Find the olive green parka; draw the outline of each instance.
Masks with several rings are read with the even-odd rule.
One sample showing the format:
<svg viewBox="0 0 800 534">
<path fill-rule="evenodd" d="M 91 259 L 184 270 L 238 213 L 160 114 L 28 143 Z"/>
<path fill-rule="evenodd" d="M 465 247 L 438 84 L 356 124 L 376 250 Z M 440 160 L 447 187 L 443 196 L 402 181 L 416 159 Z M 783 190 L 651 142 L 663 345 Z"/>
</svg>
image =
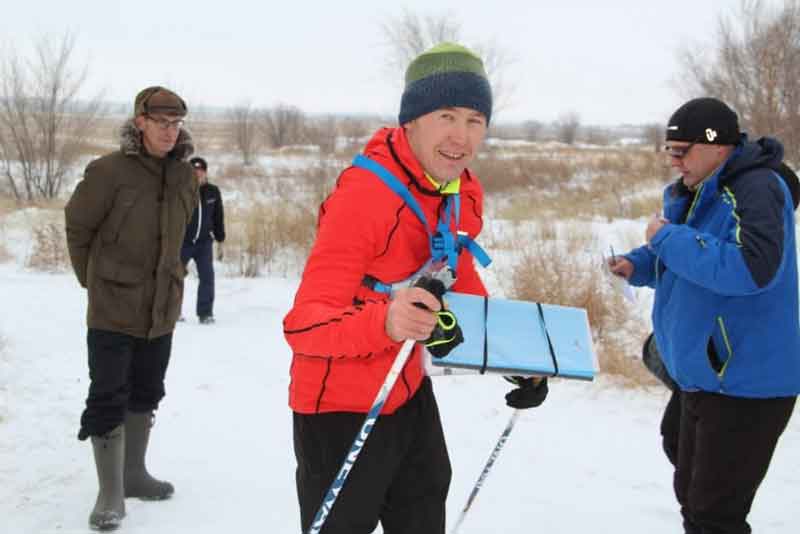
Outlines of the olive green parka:
<svg viewBox="0 0 800 534">
<path fill-rule="evenodd" d="M 120 150 L 90 162 L 65 208 L 66 234 L 71 262 L 79 283 L 88 290 L 87 324 L 89 328 L 107 330 L 150 339 L 167 334 L 173 330 L 181 310 L 185 269 L 180 259 L 180 249 L 186 227 L 197 201 L 197 183 L 186 160 L 194 151 L 191 135 L 181 128 L 175 148 L 164 158 L 155 158 L 146 153 L 139 132 L 131 119 L 121 127 Z"/>
</svg>

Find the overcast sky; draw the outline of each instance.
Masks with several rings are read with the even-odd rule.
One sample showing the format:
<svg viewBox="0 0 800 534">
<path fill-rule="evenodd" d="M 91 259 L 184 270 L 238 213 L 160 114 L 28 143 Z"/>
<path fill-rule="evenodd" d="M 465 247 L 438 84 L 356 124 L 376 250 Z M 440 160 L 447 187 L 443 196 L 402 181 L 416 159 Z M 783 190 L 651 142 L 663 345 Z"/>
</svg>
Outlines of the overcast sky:
<svg viewBox="0 0 800 534">
<path fill-rule="evenodd" d="M 664 122 L 682 99 L 671 83 L 678 76 L 676 52 L 681 46 L 707 47 L 712 43 L 720 14 L 738 14 L 739 0 L 673 0 L 666 2 L 638 0 L 584 0 L 528 1 L 412 0 L 404 2 L 359 1 L 219 0 L 214 2 L 169 0 L 89 1 L 21 0 L 3 8 L 0 18 L 0 43 L 25 53 L 34 37 L 71 31 L 77 35 L 76 60 L 90 65 L 87 95 L 103 87 L 111 101 L 131 102 L 136 92 L 147 85 L 160 84 L 175 88 L 190 105 L 228 106 L 247 100 L 260 107 L 285 102 L 308 112 L 374 112 L 396 117 L 402 87 L 386 73 L 387 53 L 381 23 L 402 13 L 404 7 L 421 14 L 448 14 L 461 24 L 465 44 L 492 41 L 516 60 L 505 70 L 516 89 L 499 119 L 552 121 L 569 110 L 580 113 L 582 123 L 603 124 Z"/>
</svg>

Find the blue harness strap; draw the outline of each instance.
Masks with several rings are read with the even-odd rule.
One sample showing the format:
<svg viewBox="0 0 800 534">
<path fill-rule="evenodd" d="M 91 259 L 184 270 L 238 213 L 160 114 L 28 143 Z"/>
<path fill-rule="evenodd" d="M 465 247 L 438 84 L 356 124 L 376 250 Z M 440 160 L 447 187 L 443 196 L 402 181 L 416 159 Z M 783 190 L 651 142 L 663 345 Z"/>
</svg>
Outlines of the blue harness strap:
<svg viewBox="0 0 800 534">
<path fill-rule="evenodd" d="M 459 232 L 458 237 L 458 241 L 460 248 L 466 248 L 479 263 L 482 267 L 486 268 L 491 263 L 491 259 L 487 253 L 469 235 Z"/>
<path fill-rule="evenodd" d="M 418 202 L 406 186 L 387 169 L 375 161 L 359 153 L 352 162 L 353 166 L 361 168 L 369 171 L 381 179 L 385 185 L 402 198 L 419 220 L 428 235 L 431 258 L 430 262 L 446 261 L 450 269 L 455 274 L 459 252 L 465 247 L 483 267 L 489 266 L 491 260 L 486 252 L 471 238 L 465 233 L 459 232 L 457 236 L 453 235 L 449 223 L 453 212 L 456 229 L 460 219 L 460 196 L 456 194 L 447 196 L 443 216 L 437 221 L 435 234 L 431 234 L 426 218 Z M 391 285 L 383 283 L 373 277 L 367 276 L 364 281 L 367 286 L 376 291 L 387 293 L 391 293 Z"/>
</svg>

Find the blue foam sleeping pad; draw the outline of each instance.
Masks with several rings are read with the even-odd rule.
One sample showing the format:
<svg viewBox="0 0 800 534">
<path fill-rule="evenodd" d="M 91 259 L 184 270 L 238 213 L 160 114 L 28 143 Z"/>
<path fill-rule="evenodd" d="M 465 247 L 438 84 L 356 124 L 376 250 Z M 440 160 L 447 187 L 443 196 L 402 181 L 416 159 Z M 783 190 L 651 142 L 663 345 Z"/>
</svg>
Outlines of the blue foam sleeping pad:
<svg viewBox="0 0 800 534">
<path fill-rule="evenodd" d="M 596 361 L 587 314 L 584 309 L 542 303 L 543 321 L 536 303 L 509 299 L 489 298 L 486 304 L 484 297 L 450 292 L 445 295 L 446 306 L 455 314 L 463 332 L 464 342 L 459 345 L 444 358 L 433 358 L 431 364 L 437 367 L 481 370 L 486 364 L 485 371 L 505 374 L 534 375 L 555 375 L 575 379 L 592 380 L 596 372 Z M 545 331 L 549 336 L 553 349 L 551 353 Z"/>
</svg>

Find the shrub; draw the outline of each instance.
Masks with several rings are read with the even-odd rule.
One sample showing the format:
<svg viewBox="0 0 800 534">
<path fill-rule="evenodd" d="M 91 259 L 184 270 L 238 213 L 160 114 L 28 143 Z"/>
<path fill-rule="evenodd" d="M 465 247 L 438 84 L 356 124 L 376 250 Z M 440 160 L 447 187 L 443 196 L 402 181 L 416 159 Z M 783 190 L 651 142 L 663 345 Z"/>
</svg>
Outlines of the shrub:
<svg viewBox="0 0 800 534">
<path fill-rule="evenodd" d="M 49 222 L 40 225 L 34 229 L 34 235 L 33 250 L 27 261 L 27 266 L 32 269 L 47 272 L 58 272 L 66 270 L 70 266 L 68 252 L 66 246 L 66 237 L 62 225 L 53 222 Z"/>
<path fill-rule="evenodd" d="M 14 258 L 13 257 L 4 243 L 0 242 L 0 263 L 4 263 L 12 260 Z"/>
<path fill-rule="evenodd" d="M 296 269 L 308 253 L 313 242 L 316 229 L 316 214 L 295 204 L 279 200 L 257 203 L 249 207 L 231 211 L 227 222 L 229 238 L 225 242 L 225 259 L 235 266 L 236 274 L 247 277 L 255 277 L 266 273 L 281 272 L 285 274 Z"/>
<path fill-rule="evenodd" d="M 5 227 L 3 220 L 4 212 L 2 203 L 0 201 L 0 263 L 4 263 L 9 261 L 13 258 L 5 243 L 8 238 L 8 233 Z"/>
<path fill-rule="evenodd" d="M 638 349 L 645 336 L 647 325 L 638 317 L 634 315 L 620 293 L 613 290 L 601 265 L 601 259 L 586 252 L 590 236 L 569 229 L 557 237 L 553 237 L 554 232 L 551 225 L 538 226 L 524 241 L 517 238 L 519 243 L 525 243 L 517 260 L 510 270 L 510 285 L 509 294 L 518 299 L 583 308 L 587 313 L 599 362 L 600 372 L 620 378 L 624 383 L 631 385 L 648 385 L 656 383 L 638 359 Z"/>
</svg>

